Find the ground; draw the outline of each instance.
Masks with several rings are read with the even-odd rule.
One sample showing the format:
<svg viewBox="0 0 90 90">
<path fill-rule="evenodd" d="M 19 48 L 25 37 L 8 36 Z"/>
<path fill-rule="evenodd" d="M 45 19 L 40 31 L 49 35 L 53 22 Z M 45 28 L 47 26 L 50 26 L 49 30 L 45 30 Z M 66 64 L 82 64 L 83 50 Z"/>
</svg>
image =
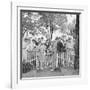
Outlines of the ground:
<svg viewBox="0 0 90 90">
<path fill-rule="evenodd" d="M 61 68 L 61 71 L 57 71 L 59 70 L 55 71 L 45 70 L 39 71 L 33 70 L 29 72 L 25 73 L 22 74 L 23 79 L 24 78 L 33 77 L 42 77 L 55 76 L 68 76 L 75 75 L 79 75 L 78 70 L 75 70 L 71 68 L 72 69 L 68 68 Z"/>
</svg>

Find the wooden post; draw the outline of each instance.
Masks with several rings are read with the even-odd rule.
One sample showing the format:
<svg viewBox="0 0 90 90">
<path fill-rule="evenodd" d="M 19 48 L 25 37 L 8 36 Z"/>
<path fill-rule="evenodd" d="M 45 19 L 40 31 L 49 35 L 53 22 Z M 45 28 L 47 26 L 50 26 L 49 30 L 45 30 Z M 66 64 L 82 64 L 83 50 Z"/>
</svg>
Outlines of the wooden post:
<svg viewBox="0 0 90 90">
<path fill-rule="evenodd" d="M 56 67 L 58 67 L 58 52 L 57 54 L 56 63 Z"/>
</svg>

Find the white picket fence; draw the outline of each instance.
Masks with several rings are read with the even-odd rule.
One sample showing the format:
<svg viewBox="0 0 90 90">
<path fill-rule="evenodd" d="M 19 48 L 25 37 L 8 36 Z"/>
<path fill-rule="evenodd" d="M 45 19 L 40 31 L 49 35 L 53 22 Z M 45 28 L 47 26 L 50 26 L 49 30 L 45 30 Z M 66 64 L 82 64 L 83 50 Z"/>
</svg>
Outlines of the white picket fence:
<svg viewBox="0 0 90 90">
<path fill-rule="evenodd" d="M 66 50 L 66 52 L 59 53 L 58 55 L 58 59 L 61 60 L 61 64 L 65 67 L 71 67 L 69 66 L 73 67 L 74 64 L 75 54 L 74 50 L 70 49 Z"/>
<path fill-rule="evenodd" d="M 68 67 L 72 66 L 73 68 L 75 53 L 74 55 L 74 51 L 69 49 L 70 50 L 65 51 L 67 52 L 57 53 L 56 63 L 55 63 L 57 68 L 58 65 L 59 59 L 61 63 L 64 67 Z M 32 61 L 36 61 L 36 68 L 39 64 L 38 63 L 38 59 L 37 56 L 38 58 L 37 53 L 40 53 L 36 51 L 31 51 L 27 53 L 27 62 L 31 63 Z M 43 59 L 42 61 L 39 62 L 42 63 Z M 53 61 L 53 60 L 52 59 L 52 61 Z M 45 62 L 46 62 L 46 61 L 45 60 Z"/>
</svg>

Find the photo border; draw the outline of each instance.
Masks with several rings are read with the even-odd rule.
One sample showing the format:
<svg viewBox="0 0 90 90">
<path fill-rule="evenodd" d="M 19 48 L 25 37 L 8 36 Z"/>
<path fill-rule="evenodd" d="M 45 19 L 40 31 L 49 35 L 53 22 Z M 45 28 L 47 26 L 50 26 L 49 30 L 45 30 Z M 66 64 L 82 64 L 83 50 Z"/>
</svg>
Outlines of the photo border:
<svg viewBox="0 0 90 90">
<path fill-rule="evenodd" d="M 73 15 L 79 15 L 79 17 L 80 17 L 80 14 L 82 14 L 81 12 L 60 12 L 60 11 L 48 11 L 48 9 L 53 9 L 53 8 L 45 8 L 44 6 L 43 9 L 47 9 L 47 11 L 43 11 L 43 10 L 23 10 L 23 9 L 21 9 L 19 11 L 20 12 L 20 15 L 19 16 L 20 16 L 20 79 L 24 78 L 22 77 L 22 36 L 21 35 L 22 35 L 21 29 L 22 30 L 21 20 L 22 21 L 21 14 L 23 11 L 26 11 L 27 12 L 29 11 L 30 12 L 31 11 L 31 12 L 43 12 L 44 13 L 46 12 L 46 13 L 55 13 L 55 14 L 57 13 L 60 14 L 61 13 L 61 14 L 73 14 Z M 55 78 L 55 77 L 61 77 L 61 76 L 48 76 L 48 77 L 43 76 L 43 77 L 38 77 L 40 79 L 53 77 L 52 78 Z M 19 6 L 17 7 L 17 11 L 19 7 L 22 8 L 23 7 L 25 8 L 25 7 L 28 7 L 28 8 L 38 8 L 38 7 L 30 7 L 30 6 Z M 80 76 L 80 73 L 79 73 L 79 75 L 67 75 L 67 76 L 62 76 L 62 77 L 73 77 L 73 76 Z M 29 77 L 29 78 L 27 78 L 26 77 L 23 79 L 24 80 L 24 79 L 27 80 L 27 79 L 33 79 L 33 78 L 37 78 L 37 77 Z M 78 10 L 78 11 L 83 11 L 83 9 L 76 9 L 76 10 Z M 80 18 L 79 18 L 79 24 L 80 24 Z M 73 10 L 73 9 L 69 9 L 69 10 Z M 18 13 L 17 13 L 17 17 L 18 17 Z M 18 21 L 18 18 L 17 18 L 17 21 Z M 80 53 L 80 50 L 79 50 L 79 53 Z M 79 72 L 80 72 L 80 69 L 79 69 Z M 55 10 L 56 8 L 54 8 Z M 79 62 L 81 61 L 79 60 Z M 63 11 L 63 8 L 62 8 Z M 17 23 L 19 23 L 17 22 Z M 17 26 L 18 27 L 18 25 Z M 80 25 L 79 26 L 80 27 Z M 79 31 L 80 32 L 80 30 Z M 80 45 L 79 46 L 80 47 Z M 17 62 L 19 62 L 17 61 Z M 41 7 L 42 8 L 42 7 Z M 59 8 L 58 8 L 59 9 Z M 65 10 L 65 9 L 64 10 Z M 75 9 L 74 9 L 75 10 Z M 79 42 L 78 42 L 79 43 Z M 80 49 L 80 48 L 79 48 Z M 80 65 L 80 64 L 79 64 Z M 80 66 L 79 66 L 80 67 Z"/>
</svg>

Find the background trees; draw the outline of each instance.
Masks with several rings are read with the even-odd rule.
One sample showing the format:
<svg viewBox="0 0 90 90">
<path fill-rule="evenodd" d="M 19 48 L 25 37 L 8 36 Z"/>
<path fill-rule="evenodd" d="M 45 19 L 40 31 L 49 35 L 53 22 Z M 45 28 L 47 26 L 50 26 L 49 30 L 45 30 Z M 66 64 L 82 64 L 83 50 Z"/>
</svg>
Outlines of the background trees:
<svg viewBox="0 0 90 90">
<path fill-rule="evenodd" d="M 53 13 L 41 12 L 29 12 L 25 11 L 21 13 L 22 15 L 22 28 L 23 36 L 24 34 L 27 30 L 31 30 L 33 32 L 37 31 L 35 30 L 38 29 L 36 30 L 41 30 L 42 33 L 45 32 L 50 33 L 51 37 L 52 40 L 52 37 L 53 31 L 59 29 L 57 28 L 62 28 L 62 32 L 65 26 L 65 24 L 64 24 L 67 20 L 67 18 L 65 14 L 57 14 Z M 45 27 L 44 28 L 42 31 L 41 28 L 41 27 Z M 44 31 L 47 30 L 48 30 L 49 28 L 49 31 Z"/>
</svg>

